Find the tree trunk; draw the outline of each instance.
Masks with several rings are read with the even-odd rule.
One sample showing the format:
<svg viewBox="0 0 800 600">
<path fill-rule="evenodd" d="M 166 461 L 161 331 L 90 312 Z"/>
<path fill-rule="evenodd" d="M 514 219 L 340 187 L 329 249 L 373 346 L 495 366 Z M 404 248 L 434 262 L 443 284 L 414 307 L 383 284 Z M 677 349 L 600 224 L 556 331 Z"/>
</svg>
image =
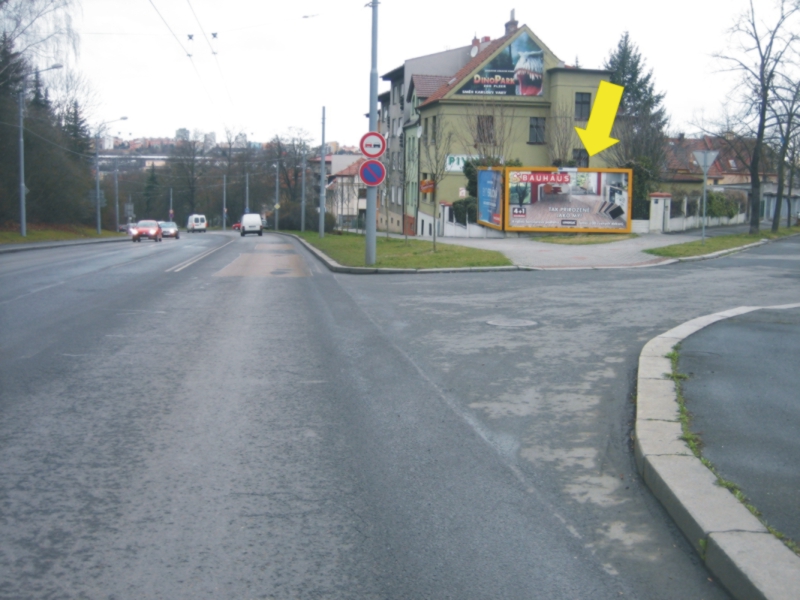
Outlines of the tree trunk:
<svg viewBox="0 0 800 600">
<path fill-rule="evenodd" d="M 778 179 L 778 183 L 777 194 L 772 222 L 771 230 L 773 233 L 777 233 L 779 228 L 780 222 L 781 206 L 783 198 L 785 156 L 781 155 L 777 173 Z"/>
<path fill-rule="evenodd" d="M 438 182 L 434 183 L 433 197 L 434 201 L 433 230 L 433 252 L 436 252 L 436 245 L 438 222 L 438 199 L 437 192 Z"/>
</svg>

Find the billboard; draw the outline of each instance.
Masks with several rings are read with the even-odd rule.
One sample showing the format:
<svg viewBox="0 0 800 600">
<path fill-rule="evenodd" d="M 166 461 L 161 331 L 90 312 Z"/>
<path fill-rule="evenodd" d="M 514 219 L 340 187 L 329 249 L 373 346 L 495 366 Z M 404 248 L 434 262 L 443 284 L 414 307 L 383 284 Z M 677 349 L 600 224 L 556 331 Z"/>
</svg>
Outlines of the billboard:
<svg viewBox="0 0 800 600">
<path fill-rule="evenodd" d="M 503 224 L 502 220 L 503 198 L 503 173 L 502 169 L 494 170 L 483 168 L 479 168 L 478 173 L 477 185 L 478 187 L 478 194 L 477 219 L 479 224 L 496 229 L 502 229 Z"/>
<path fill-rule="evenodd" d="M 505 205 L 504 228 L 509 231 L 551 231 L 610 232 L 629 233 L 631 229 L 632 185 L 632 170 L 626 169 L 577 168 L 561 169 L 541 167 L 515 168 L 506 168 Z"/>
<path fill-rule="evenodd" d="M 544 64 L 544 52 L 533 40 L 528 33 L 524 31 L 459 89 L 457 95 L 511 96 L 542 96 L 544 92 L 543 84 Z"/>
</svg>

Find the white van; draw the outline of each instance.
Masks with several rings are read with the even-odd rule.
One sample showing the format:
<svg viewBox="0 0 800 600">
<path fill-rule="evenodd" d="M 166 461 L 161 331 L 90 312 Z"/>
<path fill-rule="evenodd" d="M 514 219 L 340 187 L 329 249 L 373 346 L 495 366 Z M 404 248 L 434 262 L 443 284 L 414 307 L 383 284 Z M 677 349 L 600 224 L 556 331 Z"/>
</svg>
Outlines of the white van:
<svg viewBox="0 0 800 600">
<path fill-rule="evenodd" d="M 187 231 L 191 233 L 194 232 L 206 232 L 207 228 L 207 223 L 205 215 L 199 214 L 193 214 L 188 217 L 187 226 Z"/>
<path fill-rule="evenodd" d="M 240 223 L 241 223 L 240 234 L 242 237 L 249 233 L 256 233 L 260 236 L 262 236 L 262 222 L 260 214 L 254 213 L 243 214 Z"/>
</svg>

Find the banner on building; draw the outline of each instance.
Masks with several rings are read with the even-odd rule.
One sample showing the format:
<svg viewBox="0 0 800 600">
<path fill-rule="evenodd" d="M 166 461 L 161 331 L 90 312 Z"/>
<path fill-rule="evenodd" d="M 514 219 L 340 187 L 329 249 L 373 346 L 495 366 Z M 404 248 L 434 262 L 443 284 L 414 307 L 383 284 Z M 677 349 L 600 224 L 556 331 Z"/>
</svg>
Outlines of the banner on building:
<svg viewBox="0 0 800 600">
<path fill-rule="evenodd" d="M 632 185 L 632 171 L 627 169 L 602 169 L 580 168 L 564 169 L 529 167 L 525 168 L 511 167 L 506 169 L 504 229 L 510 231 L 551 231 L 610 232 L 627 233 L 631 231 Z"/>
<path fill-rule="evenodd" d="M 509 96 L 543 96 L 544 52 L 528 34 L 524 31 L 460 88 L 457 94 L 464 95 Z"/>
<path fill-rule="evenodd" d="M 478 209 L 477 220 L 479 224 L 499 230 L 503 228 L 502 212 L 503 208 L 503 169 L 497 169 L 479 168 L 477 180 L 478 194 Z"/>
</svg>

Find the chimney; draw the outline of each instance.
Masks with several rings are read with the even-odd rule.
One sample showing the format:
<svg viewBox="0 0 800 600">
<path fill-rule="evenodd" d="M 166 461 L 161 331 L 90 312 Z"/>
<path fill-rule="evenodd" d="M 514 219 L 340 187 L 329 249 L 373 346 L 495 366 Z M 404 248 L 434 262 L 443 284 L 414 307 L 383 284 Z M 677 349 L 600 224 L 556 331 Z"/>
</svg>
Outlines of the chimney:
<svg viewBox="0 0 800 600">
<path fill-rule="evenodd" d="M 512 8 L 510 21 L 505 24 L 505 35 L 508 35 L 518 30 L 518 23 L 515 19 L 515 12 Z"/>
<path fill-rule="evenodd" d="M 685 133 L 681 132 L 678 135 L 678 137 L 679 141 L 683 141 L 685 138 Z"/>
<path fill-rule="evenodd" d="M 479 47 L 480 43 L 480 39 L 479 39 L 476 34 L 472 40 L 472 46 L 475 47 Z"/>
</svg>

